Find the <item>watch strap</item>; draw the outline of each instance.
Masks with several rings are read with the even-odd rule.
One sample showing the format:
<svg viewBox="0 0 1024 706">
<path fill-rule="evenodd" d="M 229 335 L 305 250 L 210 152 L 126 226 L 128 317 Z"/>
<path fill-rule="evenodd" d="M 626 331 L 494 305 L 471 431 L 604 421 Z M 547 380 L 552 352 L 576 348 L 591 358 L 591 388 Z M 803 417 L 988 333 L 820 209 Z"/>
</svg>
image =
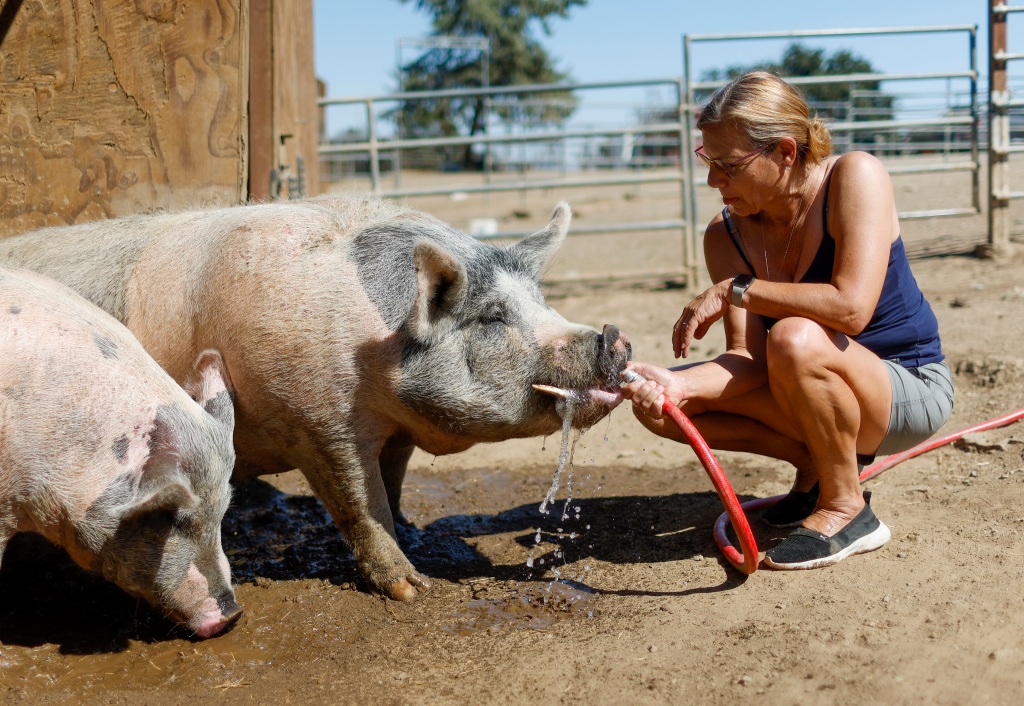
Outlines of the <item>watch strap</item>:
<svg viewBox="0 0 1024 706">
<path fill-rule="evenodd" d="M 732 305 L 738 308 L 742 308 L 742 296 L 755 280 L 754 276 L 747 274 L 738 274 L 733 279 L 731 287 L 731 299 Z"/>
</svg>

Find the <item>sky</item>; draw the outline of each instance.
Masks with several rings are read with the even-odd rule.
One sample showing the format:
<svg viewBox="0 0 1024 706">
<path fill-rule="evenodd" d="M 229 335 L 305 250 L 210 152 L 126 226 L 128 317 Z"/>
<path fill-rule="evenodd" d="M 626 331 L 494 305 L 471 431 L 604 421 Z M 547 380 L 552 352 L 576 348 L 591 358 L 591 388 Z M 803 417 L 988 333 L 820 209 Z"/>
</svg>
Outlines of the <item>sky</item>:
<svg viewBox="0 0 1024 706">
<path fill-rule="evenodd" d="M 538 35 L 558 66 L 577 82 L 589 82 L 677 77 L 683 75 L 683 34 L 700 35 L 800 30 L 977 25 L 977 57 L 979 74 L 987 75 L 987 29 L 989 0 L 856 0 L 852 2 L 779 0 L 737 0 L 699 3 L 688 0 L 590 0 L 585 7 L 573 7 L 568 18 L 551 20 L 551 36 Z M 380 95 L 395 90 L 396 40 L 427 36 L 431 29 L 429 17 L 416 9 L 415 3 L 396 0 L 314 0 L 315 64 L 318 77 L 326 82 L 328 97 Z M 830 53 L 843 47 L 867 59 L 878 69 L 889 73 L 957 71 L 970 68 L 967 32 L 912 36 L 856 37 L 802 42 Z M 696 80 L 704 70 L 779 58 L 790 40 L 693 43 L 690 73 Z M 1009 15 L 1009 51 L 1024 52 L 1024 12 Z M 337 110 L 328 111 L 328 134 L 354 118 Z M 640 100 L 658 101 L 659 95 L 648 95 Z"/>
</svg>

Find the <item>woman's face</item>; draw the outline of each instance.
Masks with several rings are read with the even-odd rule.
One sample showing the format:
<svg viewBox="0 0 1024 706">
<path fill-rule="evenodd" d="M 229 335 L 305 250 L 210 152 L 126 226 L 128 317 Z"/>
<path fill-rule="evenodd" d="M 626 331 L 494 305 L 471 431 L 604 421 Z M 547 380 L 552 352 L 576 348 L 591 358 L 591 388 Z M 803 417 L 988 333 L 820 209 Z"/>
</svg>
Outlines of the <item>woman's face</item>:
<svg viewBox="0 0 1024 706">
<path fill-rule="evenodd" d="M 724 204 L 736 215 L 747 216 L 760 211 L 773 194 L 779 175 L 778 167 L 769 157 L 775 149 L 758 150 L 750 145 L 741 132 L 719 125 L 707 125 L 702 129 L 703 145 L 700 150 L 711 160 L 707 180 L 708 185 L 719 190 Z"/>
</svg>

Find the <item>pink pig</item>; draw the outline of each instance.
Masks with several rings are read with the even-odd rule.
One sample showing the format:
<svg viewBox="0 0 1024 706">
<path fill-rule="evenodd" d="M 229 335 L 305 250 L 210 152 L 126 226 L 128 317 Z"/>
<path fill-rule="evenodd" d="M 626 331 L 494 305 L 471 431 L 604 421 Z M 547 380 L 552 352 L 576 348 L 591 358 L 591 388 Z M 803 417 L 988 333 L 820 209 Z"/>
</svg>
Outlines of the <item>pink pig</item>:
<svg viewBox="0 0 1024 706">
<path fill-rule="evenodd" d="M 66 550 L 76 564 L 99 573 L 131 594 L 144 599 L 203 639 L 218 634 L 240 616 L 220 538 L 220 524 L 230 499 L 229 480 L 235 460 L 232 444 L 233 418 L 230 383 L 219 352 L 201 352 L 183 390 L 159 367 L 123 325 L 69 289 L 39 274 L 0 267 L 0 559 L 11 536 L 18 532 L 38 532 Z"/>
</svg>

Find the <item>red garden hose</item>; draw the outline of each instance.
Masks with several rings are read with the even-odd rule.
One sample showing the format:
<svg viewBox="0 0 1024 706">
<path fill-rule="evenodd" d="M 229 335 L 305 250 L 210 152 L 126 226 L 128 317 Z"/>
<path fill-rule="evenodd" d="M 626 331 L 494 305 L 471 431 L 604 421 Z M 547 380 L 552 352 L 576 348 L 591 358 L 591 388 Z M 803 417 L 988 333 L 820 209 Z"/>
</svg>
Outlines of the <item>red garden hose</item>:
<svg viewBox="0 0 1024 706">
<path fill-rule="evenodd" d="M 706 442 L 686 415 L 666 397 L 663 403 L 663 411 L 677 426 L 697 455 L 711 480 L 726 510 L 717 520 L 714 526 L 714 540 L 719 549 L 730 563 L 745 574 L 752 574 L 757 568 L 760 556 L 745 513 L 775 504 L 786 495 L 780 495 L 757 499 L 740 504 L 724 472 Z M 928 440 L 906 451 L 891 455 L 863 469 L 859 476 L 861 483 L 906 460 L 952 442 L 970 433 L 975 433 L 1005 426 L 1024 418 L 1024 408 L 1015 412 L 966 428 L 946 436 Z M 742 554 L 730 543 L 725 530 L 726 518 L 730 522 L 739 541 Z M 644 377 L 631 368 L 623 372 L 625 382 L 644 381 Z"/>
<path fill-rule="evenodd" d="M 724 524 L 724 517 L 728 516 L 741 546 L 742 554 L 729 544 L 718 545 L 728 561 L 735 567 L 746 574 L 751 574 L 756 570 L 759 559 L 756 543 L 742 506 L 737 499 L 729 481 L 707 443 L 684 413 L 665 396 L 662 410 L 677 426 L 697 455 L 709 476 L 726 510 L 719 522 Z M 642 381 L 646 379 L 633 369 L 628 369 L 622 373 L 626 382 Z"/>
<path fill-rule="evenodd" d="M 746 574 L 751 574 L 756 570 L 759 559 L 758 549 L 744 511 L 745 506 L 740 504 L 724 472 L 706 442 L 684 413 L 666 398 L 662 410 L 676 425 L 683 434 L 697 455 L 708 474 L 726 510 L 717 522 L 724 524 L 724 517 L 728 517 L 741 545 L 742 554 L 728 543 L 718 545 L 728 561 L 735 567 Z"/>
<path fill-rule="evenodd" d="M 680 412 L 683 421 L 678 421 L 668 408 L 677 409 L 666 400 L 665 409 L 690 442 L 718 490 L 726 509 L 714 524 L 714 539 L 717 546 L 731 563 L 745 573 L 750 574 L 755 570 L 758 562 L 757 551 L 752 538 L 745 538 L 751 532 L 744 513 L 771 505 L 786 496 L 780 495 L 748 501 L 739 506 L 738 512 L 730 503 L 735 503 L 736 499 L 716 460 L 708 453 L 707 461 L 701 448 L 708 449 L 707 445 L 693 426 Z M 1015 412 L 966 428 L 946 436 L 928 440 L 906 451 L 891 455 L 863 469 L 859 476 L 861 483 L 906 460 L 957 440 L 969 433 L 975 433 L 1005 426 L 1024 418 L 1024 408 Z M 725 529 L 725 521 L 728 517 L 739 539 L 743 554 L 742 556 L 729 541 Z M 723 494 L 719 482 L 726 484 L 727 494 Z"/>
</svg>

